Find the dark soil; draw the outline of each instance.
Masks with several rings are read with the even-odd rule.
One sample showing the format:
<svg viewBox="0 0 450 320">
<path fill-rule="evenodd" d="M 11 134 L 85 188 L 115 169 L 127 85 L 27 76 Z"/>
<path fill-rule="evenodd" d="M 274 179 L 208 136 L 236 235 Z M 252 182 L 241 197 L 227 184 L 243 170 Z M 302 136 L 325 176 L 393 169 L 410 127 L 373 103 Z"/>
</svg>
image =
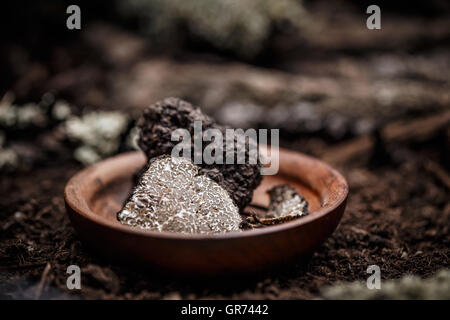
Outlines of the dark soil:
<svg viewBox="0 0 450 320">
<path fill-rule="evenodd" d="M 294 261 L 291 266 L 249 278 L 223 281 L 216 279 L 217 285 L 197 279 L 174 279 L 109 264 L 92 253 L 78 239 L 66 215 L 62 195 L 65 182 L 80 166 L 76 164 L 64 163 L 52 168 L 42 168 L 13 176 L 2 175 L 0 186 L 1 201 L 0 206 L 2 231 L 0 241 L 1 280 L 0 293 L 2 298 L 124 298 L 128 299 L 151 298 L 315 298 L 322 287 L 337 281 L 350 281 L 366 278 L 366 268 L 374 263 L 381 267 L 383 279 L 393 279 L 409 273 L 427 277 L 444 267 L 449 267 L 450 239 L 449 225 L 450 215 L 449 191 L 439 178 L 426 169 L 428 163 L 437 163 L 442 153 L 441 145 L 434 140 L 418 145 L 403 148 L 409 160 L 399 164 L 391 163 L 369 169 L 366 165 L 356 163 L 343 166 L 343 171 L 350 184 L 350 196 L 346 212 L 338 229 L 307 261 Z M 82 268 L 82 290 L 71 292 L 66 288 L 66 268 L 74 263 Z M 423 154 L 430 155 L 424 159 Z"/>
</svg>

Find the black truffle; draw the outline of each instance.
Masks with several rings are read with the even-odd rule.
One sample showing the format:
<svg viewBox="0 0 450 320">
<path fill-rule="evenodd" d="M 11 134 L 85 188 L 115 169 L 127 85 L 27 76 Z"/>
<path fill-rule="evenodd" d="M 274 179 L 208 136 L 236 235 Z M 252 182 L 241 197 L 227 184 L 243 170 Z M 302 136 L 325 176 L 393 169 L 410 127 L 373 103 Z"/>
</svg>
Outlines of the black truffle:
<svg viewBox="0 0 450 320">
<path fill-rule="evenodd" d="M 167 98 L 146 108 L 138 124 L 140 130 L 138 143 L 141 148 L 149 159 L 162 155 L 170 155 L 174 146 L 180 142 L 171 140 L 173 131 L 180 128 L 187 129 L 193 140 L 194 134 L 194 122 L 199 120 L 202 121 L 202 129 L 205 130 L 212 128 L 221 130 L 223 137 L 222 151 L 227 150 L 227 142 L 225 138 L 225 131 L 226 127 L 218 124 L 211 118 L 200 111 L 200 109 L 187 102 L 177 98 Z M 207 164 L 203 162 L 197 165 L 201 168 L 199 173 L 209 177 L 215 181 L 227 191 L 239 209 L 243 209 L 252 199 L 253 190 L 259 185 L 262 179 L 260 171 L 261 167 L 260 161 L 256 164 L 249 164 L 249 145 L 257 142 L 250 139 L 240 140 L 236 134 L 234 140 L 234 158 L 237 159 L 238 150 L 243 150 L 239 144 L 246 143 L 245 154 L 245 164 Z M 194 158 L 194 145 L 192 142 L 191 147 L 191 162 Z M 207 144 L 203 143 L 202 148 L 202 153 Z"/>
</svg>

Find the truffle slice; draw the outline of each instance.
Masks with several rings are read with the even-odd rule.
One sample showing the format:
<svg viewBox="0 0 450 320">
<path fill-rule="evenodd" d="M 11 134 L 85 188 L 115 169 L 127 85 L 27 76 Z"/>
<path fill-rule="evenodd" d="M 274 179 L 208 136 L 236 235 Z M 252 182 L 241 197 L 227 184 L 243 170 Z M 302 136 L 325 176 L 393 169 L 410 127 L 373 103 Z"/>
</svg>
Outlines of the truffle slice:
<svg viewBox="0 0 450 320">
<path fill-rule="evenodd" d="M 308 203 L 305 198 L 297 193 L 296 189 L 289 185 L 279 185 L 274 187 L 270 190 L 268 192 L 270 196 L 270 202 L 268 210 L 267 217 L 275 218 L 292 217 L 299 217 L 303 216 L 308 215 Z"/>
<path fill-rule="evenodd" d="M 238 151 L 243 149 L 242 142 L 246 144 L 245 153 L 246 164 L 199 164 L 201 173 L 208 176 L 224 188 L 229 194 L 239 209 L 243 209 L 252 199 L 253 190 L 260 184 L 262 178 L 260 173 L 261 165 L 258 160 L 258 164 L 248 164 L 250 145 L 254 146 L 257 142 L 246 138 L 245 143 L 235 136 L 234 142 L 234 146 L 227 146 L 227 142 L 225 138 L 225 131 L 226 127 L 218 124 L 211 118 L 201 112 L 199 108 L 194 106 L 187 102 L 177 98 L 167 98 L 146 108 L 138 124 L 140 130 L 138 143 L 140 148 L 144 151 L 148 159 L 162 155 L 171 155 L 172 148 L 180 142 L 171 140 L 172 132 L 177 129 L 183 128 L 188 130 L 192 138 L 194 137 L 194 122 L 199 120 L 202 121 L 202 129 L 205 130 L 212 128 L 221 130 L 223 137 L 223 150 L 234 149 L 234 159 L 237 159 Z M 191 160 L 193 163 L 194 155 L 194 145 L 192 142 L 191 155 Z M 209 144 L 203 143 L 203 150 Z"/>
<path fill-rule="evenodd" d="M 183 158 L 175 158 L 168 156 L 162 156 L 150 160 L 146 170 L 140 178 L 138 183 L 122 210 L 118 214 L 118 220 L 123 224 L 149 230 L 185 233 L 199 233 L 203 234 L 239 231 L 239 226 L 242 221 L 237 207 L 233 202 L 226 190 L 207 176 L 199 174 L 199 168 L 187 159 Z"/>
</svg>

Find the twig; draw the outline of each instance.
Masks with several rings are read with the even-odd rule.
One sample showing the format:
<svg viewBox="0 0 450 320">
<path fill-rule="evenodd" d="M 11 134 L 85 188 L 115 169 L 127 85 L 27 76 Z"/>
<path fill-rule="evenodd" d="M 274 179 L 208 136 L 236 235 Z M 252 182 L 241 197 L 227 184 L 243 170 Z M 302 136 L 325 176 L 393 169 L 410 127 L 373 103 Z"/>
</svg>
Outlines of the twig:
<svg viewBox="0 0 450 320">
<path fill-rule="evenodd" d="M 441 129 L 449 125 L 450 121 L 450 111 L 446 111 L 421 119 L 394 122 L 385 126 L 381 131 L 381 137 L 386 143 L 401 142 L 412 140 L 421 141 L 425 140 Z M 339 163 L 343 163 L 354 158 L 365 154 L 373 148 L 375 141 L 371 136 L 366 135 L 327 149 L 321 156 L 325 161 L 337 164 Z"/>
<path fill-rule="evenodd" d="M 37 267 L 47 264 L 44 262 L 40 262 L 42 263 L 38 263 L 22 264 L 10 266 L 0 266 L 0 270 L 8 270 L 15 269 L 30 268 Z"/>
<path fill-rule="evenodd" d="M 45 267 L 41 277 L 40 281 L 36 290 L 35 299 L 36 300 L 38 300 L 39 299 L 41 295 L 45 284 L 47 279 L 48 274 L 51 268 L 51 264 L 49 263 L 47 263 L 46 267 Z"/>
</svg>

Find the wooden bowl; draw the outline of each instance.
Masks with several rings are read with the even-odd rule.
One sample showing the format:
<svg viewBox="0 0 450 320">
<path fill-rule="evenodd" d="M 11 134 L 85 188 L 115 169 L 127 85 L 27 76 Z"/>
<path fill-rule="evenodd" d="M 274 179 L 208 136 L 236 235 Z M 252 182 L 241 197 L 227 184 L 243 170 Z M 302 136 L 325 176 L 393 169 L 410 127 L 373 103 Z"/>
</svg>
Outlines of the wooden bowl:
<svg viewBox="0 0 450 320">
<path fill-rule="evenodd" d="M 296 187 L 301 194 L 308 200 L 310 207 L 310 215 L 278 225 L 246 231 L 211 235 L 189 234 L 149 231 L 123 225 L 117 221 L 116 216 L 132 187 L 132 176 L 146 161 L 144 155 L 140 152 L 125 153 L 103 161 L 81 171 L 71 178 L 65 189 L 66 208 L 73 225 L 81 239 L 101 255 L 113 260 L 123 262 L 145 268 L 180 274 L 203 275 L 230 274 L 253 272 L 276 265 L 288 262 L 295 257 L 309 253 L 328 238 L 336 228 L 343 214 L 348 193 L 348 185 L 342 175 L 321 161 L 302 154 L 280 149 L 279 160 L 279 173 L 274 176 L 264 176 L 262 183 L 254 193 L 252 204 L 261 207 L 267 207 L 269 200 L 266 191 L 276 184 L 288 183 Z"/>
</svg>

